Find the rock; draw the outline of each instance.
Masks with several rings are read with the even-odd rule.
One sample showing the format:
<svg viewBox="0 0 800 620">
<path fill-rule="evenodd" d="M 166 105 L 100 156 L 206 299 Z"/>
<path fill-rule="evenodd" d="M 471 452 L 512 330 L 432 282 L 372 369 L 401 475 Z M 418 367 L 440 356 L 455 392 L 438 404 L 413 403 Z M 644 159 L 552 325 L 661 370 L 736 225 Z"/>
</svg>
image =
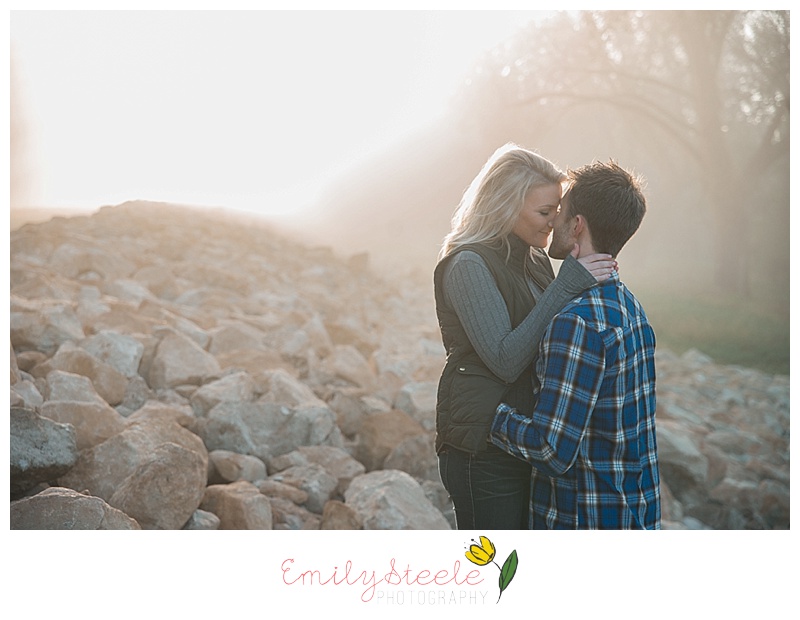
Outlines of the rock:
<svg viewBox="0 0 800 620">
<path fill-rule="evenodd" d="M 46 379 L 47 390 L 46 395 L 48 400 L 63 401 L 88 402 L 107 407 L 108 403 L 97 393 L 91 380 L 85 376 L 59 370 L 53 370 L 47 374 Z"/>
<path fill-rule="evenodd" d="M 190 398 L 192 408 L 197 416 L 204 416 L 214 407 L 222 402 L 251 402 L 255 396 L 255 382 L 249 374 L 243 371 L 233 373 L 206 384 L 195 391 Z"/>
<path fill-rule="evenodd" d="M 404 412 L 397 410 L 376 413 L 367 417 L 361 427 L 358 437 L 358 442 L 354 456 L 364 465 L 368 472 L 382 468 L 385 459 L 400 443 L 413 436 L 425 434 L 425 431 L 419 423 Z"/>
<path fill-rule="evenodd" d="M 57 247 L 50 258 L 49 265 L 55 272 L 73 280 L 82 277 L 80 276 L 109 280 L 109 281 L 127 277 L 132 274 L 135 269 L 135 265 L 121 256 L 96 247 L 78 246 L 71 243 L 66 243 Z"/>
<path fill-rule="evenodd" d="M 10 384 L 13 386 L 20 381 L 20 370 L 17 361 L 17 357 L 12 345 L 10 347 Z"/>
<path fill-rule="evenodd" d="M 429 501 L 420 485 L 406 473 L 392 470 L 383 470 L 370 472 L 355 478 L 345 493 L 345 504 L 352 508 L 360 517 L 364 529 L 391 530 L 421 529 L 432 530 L 450 529 L 450 525 L 440 511 Z"/>
<path fill-rule="evenodd" d="M 435 412 L 438 384 L 431 381 L 425 382 L 413 382 L 405 384 L 397 393 L 394 403 L 394 408 L 405 412 L 419 422 L 424 429 L 431 431 L 435 429 Z"/>
<path fill-rule="evenodd" d="M 209 453 L 209 463 L 212 467 L 213 472 L 209 477 L 209 483 L 214 484 L 221 484 L 243 480 L 254 482 L 267 479 L 267 471 L 265 463 L 257 458 L 252 456 L 239 454 L 224 450 L 214 450 Z"/>
<path fill-rule="evenodd" d="M 71 489 L 52 487 L 33 496 L 12 502 L 10 513 L 10 529 L 15 530 L 31 529 L 36 530 L 137 530 L 141 529 L 137 522 L 119 510 L 110 506 L 102 499 L 79 493 Z"/>
<path fill-rule="evenodd" d="M 144 350 L 144 345 L 138 340 L 131 336 L 110 331 L 102 331 L 91 336 L 79 344 L 82 348 L 104 363 L 110 366 L 127 378 L 138 376 L 138 371 Z"/>
<path fill-rule="evenodd" d="M 104 363 L 86 351 L 70 343 L 66 343 L 60 347 L 53 357 L 33 368 L 31 374 L 36 377 L 45 377 L 54 370 L 59 370 L 87 377 L 91 381 L 95 391 L 111 406 L 117 405 L 123 400 L 128 382 L 126 377 L 109 365 Z"/>
<path fill-rule="evenodd" d="M 681 502 L 688 503 L 702 501 L 708 473 L 708 461 L 698 448 L 697 444 L 684 428 L 674 422 L 664 421 L 657 425 L 657 441 L 660 475 L 668 481 L 674 494 Z"/>
<path fill-rule="evenodd" d="M 270 501 L 267 497 L 261 494 L 256 486 L 246 481 L 239 481 L 228 484 L 207 486 L 200 508 L 216 515 L 221 520 L 219 529 L 228 530 L 267 530 L 272 529 L 273 525 L 272 511 Z"/>
<path fill-rule="evenodd" d="M 47 401 L 40 408 L 42 416 L 61 423 L 73 425 L 75 432 L 75 437 L 78 450 L 85 450 L 101 443 L 123 430 L 126 425 L 125 419 L 115 410 L 105 403 L 70 401 Z"/>
<path fill-rule="evenodd" d="M 308 462 L 318 464 L 331 476 L 337 480 L 334 494 L 341 497 L 354 478 L 365 473 L 365 466 L 358 461 L 343 449 L 335 446 L 301 446 L 297 450 Z"/>
<path fill-rule="evenodd" d="M 322 466 L 315 463 L 305 465 L 293 466 L 271 476 L 270 480 L 293 486 L 307 493 L 307 499 L 302 505 L 313 513 L 321 514 L 325 503 L 331 499 L 337 488 L 338 482 L 337 478 L 327 472 Z"/>
<path fill-rule="evenodd" d="M 321 517 L 283 497 L 274 497 L 270 496 L 269 500 L 271 507 L 273 518 L 273 529 L 280 530 L 315 530 L 319 529 Z"/>
<path fill-rule="evenodd" d="M 209 331 L 210 342 L 208 348 L 209 353 L 215 356 L 243 349 L 264 349 L 263 342 L 266 334 L 261 330 L 252 326 L 236 322 L 231 322 L 219 326 Z"/>
<path fill-rule="evenodd" d="M 344 380 L 356 386 L 367 389 L 374 388 L 377 382 L 377 376 L 367 359 L 352 345 L 335 345 L 330 355 L 323 361 L 322 370 L 330 377 L 321 381 L 326 383 L 337 379 Z"/>
<path fill-rule="evenodd" d="M 78 490 L 88 489 L 91 494 L 109 501 L 117 489 L 122 486 L 126 479 L 148 462 L 158 446 L 167 443 L 173 443 L 198 454 L 203 463 L 203 481 L 207 480 L 208 454 L 200 438 L 171 419 L 146 418 L 130 420 L 125 429 L 101 443 L 80 453 L 78 461 L 72 469 L 58 480 L 60 485 Z"/>
<path fill-rule="evenodd" d="M 324 530 L 358 530 L 363 529 L 361 518 L 356 510 L 341 501 L 335 500 L 330 500 L 325 504 L 319 529 Z"/>
<path fill-rule="evenodd" d="M 255 483 L 261 493 L 271 498 L 279 497 L 290 501 L 298 505 L 304 505 L 308 500 L 308 492 L 297 487 L 280 481 L 274 478 L 271 479 L 261 480 Z"/>
<path fill-rule="evenodd" d="M 189 450 L 171 442 L 166 442 L 155 447 L 154 451 L 120 484 L 107 503 L 134 518 L 143 529 L 181 529 L 200 505 L 206 489 L 207 473 L 207 462 L 197 451 Z"/>
<path fill-rule="evenodd" d="M 260 390 L 264 395 L 258 401 L 275 403 L 291 407 L 303 406 L 318 407 L 326 407 L 325 403 L 316 395 L 312 389 L 284 369 L 277 369 L 263 371 L 259 376 Z"/>
<path fill-rule="evenodd" d="M 61 424 L 44 417 L 29 409 L 12 407 L 10 413 L 10 460 L 11 494 L 13 498 L 43 482 L 49 482 L 68 472 L 77 462 L 78 452 L 74 427 L 69 424 Z"/>
<path fill-rule="evenodd" d="M 30 349 L 48 354 L 54 353 L 62 344 L 82 340 L 85 335 L 81 324 L 71 304 L 60 302 L 50 302 L 46 300 L 25 300 L 11 296 L 10 328 L 11 345 L 17 350 Z"/>
<path fill-rule="evenodd" d="M 290 452 L 302 445 L 328 445 L 341 446 L 341 438 L 332 413 L 327 407 L 303 407 L 294 409 L 270 403 L 244 403 L 222 402 L 210 411 L 201 434 L 210 451 L 220 449 L 256 456 L 267 462 L 273 457 Z"/>
<path fill-rule="evenodd" d="M 438 460 L 434 447 L 434 436 L 429 433 L 411 436 L 397 444 L 386 457 L 383 463 L 383 469 L 392 469 L 404 471 L 419 480 L 439 481 Z"/>
<path fill-rule="evenodd" d="M 220 519 L 212 513 L 198 509 L 192 515 L 183 527 L 182 530 L 217 530 L 220 526 Z"/>
<path fill-rule="evenodd" d="M 204 350 L 188 337 L 176 332 L 167 332 L 159 343 L 149 371 L 149 384 L 151 388 L 167 388 L 185 384 L 200 385 L 219 376 L 221 369 L 215 358 Z"/>
<path fill-rule="evenodd" d="M 44 398 L 34 382 L 26 379 L 22 379 L 13 385 L 11 389 L 12 406 L 25 407 L 23 408 L 38 410 L 44 402 Z"/>
</svg>

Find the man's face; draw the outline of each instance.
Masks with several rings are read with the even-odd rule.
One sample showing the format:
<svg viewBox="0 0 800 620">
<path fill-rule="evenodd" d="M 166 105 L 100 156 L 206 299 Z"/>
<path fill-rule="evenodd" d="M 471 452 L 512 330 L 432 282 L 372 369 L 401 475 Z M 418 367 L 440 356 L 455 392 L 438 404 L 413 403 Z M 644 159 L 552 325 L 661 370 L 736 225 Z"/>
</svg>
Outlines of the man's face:
<svg viewBox="0 0 800 620">
<path fill-rule="evenodd" d="M 553 231 L 551 243 L 547 252 L 551 258 L 562 260 L 571 252 L 577 240 L 573 233 L 574 229 L 574 217 L 569 215 L 570 210 L 569 205 L 570 192 L 568 191 L 561 200 L 560 209 L 553 222 Z"/>
</svg>

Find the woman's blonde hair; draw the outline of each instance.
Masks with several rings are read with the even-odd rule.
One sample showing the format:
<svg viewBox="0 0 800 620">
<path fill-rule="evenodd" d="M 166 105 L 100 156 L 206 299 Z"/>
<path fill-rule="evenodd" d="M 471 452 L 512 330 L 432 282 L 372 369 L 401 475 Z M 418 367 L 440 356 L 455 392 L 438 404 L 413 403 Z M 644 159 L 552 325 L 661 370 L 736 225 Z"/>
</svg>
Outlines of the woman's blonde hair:
<svg viewBox="0 0 800 620">
<path fill-rule="evenodd" d="M 452 219 L 451 231 L 444 239 L 439 255 L 440 260 L 465 244 L 482 243 L 498 247 L 504 244 L 510 254 L 510 247 L 507 237 L 512 231 L 525 202 L 525 197 L 532 188 L 566 181 L 567 175 L 551 162 L 539 155 L 510 142 L 495 151 L 464 193 Z"/>
</svg>

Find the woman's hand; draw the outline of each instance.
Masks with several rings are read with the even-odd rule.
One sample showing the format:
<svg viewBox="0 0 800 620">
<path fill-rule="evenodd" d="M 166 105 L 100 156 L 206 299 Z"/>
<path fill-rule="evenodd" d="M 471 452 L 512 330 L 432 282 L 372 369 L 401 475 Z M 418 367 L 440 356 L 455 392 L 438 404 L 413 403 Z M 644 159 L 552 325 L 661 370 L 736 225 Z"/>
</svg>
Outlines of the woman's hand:
<svg viewBox="0 0 800 620">
<path fill-rule="evenodd" d="M 583 265 L 598 282 L 602 282 L 610 277 L 611 274 L 618 269 L 618 263 L 611 255 L 597 253 L 578 258 L 580 249 L 577 243 L 570 254 L 575 258 Z"/>
</svg>

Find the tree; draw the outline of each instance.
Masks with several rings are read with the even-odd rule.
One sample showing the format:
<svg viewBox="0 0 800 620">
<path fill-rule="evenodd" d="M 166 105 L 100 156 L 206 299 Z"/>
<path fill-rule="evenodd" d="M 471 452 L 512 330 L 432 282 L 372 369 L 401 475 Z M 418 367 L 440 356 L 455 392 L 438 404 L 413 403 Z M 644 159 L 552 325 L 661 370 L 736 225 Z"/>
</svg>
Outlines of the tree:
<svg viewBox="0 0 800 620">
<path fill-rule="evenodd" d="M 654 144 L 666 140 L 677 146 L 693 166 L 705 192 L 713 224 L 715 279 L 725 292 L 743 295 L 750 294 L 748 254 L 754 200 L 771 168 L 789 161 L 789 11 L 588 11 L 584 12 L 560 12 L 548 22 L 532 24 L 529 30 L 493 53 L 475 71 L 472 90 L 491 89 L 491 97 L 502 100 L 508 108 L 521 107 L 536 114 L 546 109 L 563 114 L 582 107 L 614 114 L 645 132 Z"/>
</svg>

